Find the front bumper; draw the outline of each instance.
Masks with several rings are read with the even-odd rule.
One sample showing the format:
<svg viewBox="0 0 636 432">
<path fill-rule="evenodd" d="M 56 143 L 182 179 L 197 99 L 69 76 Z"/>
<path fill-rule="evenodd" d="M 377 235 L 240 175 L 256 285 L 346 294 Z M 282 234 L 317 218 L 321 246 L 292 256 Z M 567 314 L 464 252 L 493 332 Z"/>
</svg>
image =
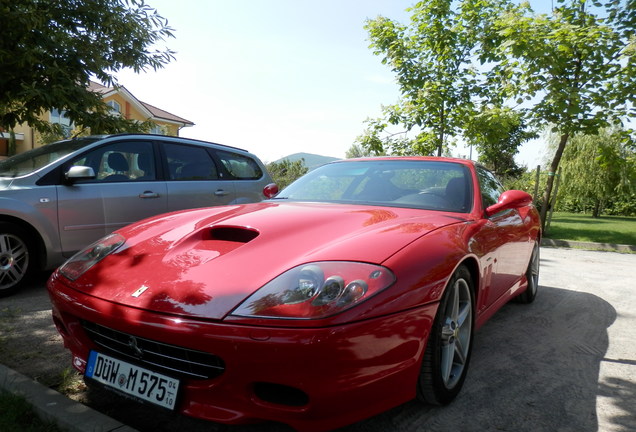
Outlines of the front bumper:
<svg viewBox="0 0 636 432">
<path fill-rule="evenodd" d="M 286 423 L 300 431 L 317 431 L 334 429 L 374 415 L 414 398 L 423 351 L 436 311 L 437 303 L 395 314 L 333 327 L 305 328 L 260 327 L 179 317 L 120 306 L 71 289 L 53 276 L 48 287 L 53 306 L 53 318 L 66 346 L 73 354 L 73 365 L 83 374 L 90 349 L 98 349 L 83 327 L 82 321 L 90 322 L 138 337 L 213 354 L 223 360 L 225 371 L 213 379 L 183 379 L 177 409 L 182 414 L 222 423 L 234 424 L 268 420 Z"/>
</svg>

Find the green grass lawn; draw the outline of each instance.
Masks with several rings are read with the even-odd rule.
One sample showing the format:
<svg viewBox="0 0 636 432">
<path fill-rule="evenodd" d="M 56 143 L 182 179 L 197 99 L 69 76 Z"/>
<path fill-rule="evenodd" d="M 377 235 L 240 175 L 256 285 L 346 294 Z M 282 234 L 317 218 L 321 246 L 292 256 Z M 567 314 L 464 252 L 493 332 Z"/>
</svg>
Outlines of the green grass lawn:
<svg viewBox="0 0 636 432">
<path fill-rule="evenodd" d="M 548 229 L 545 237 L 552 239 L 615 244 L 636 245 L 636 217 L 604 216 L 598 218 L 594 218 L 590 215 L 561 212 L 554 212 Z"/>
</svg>

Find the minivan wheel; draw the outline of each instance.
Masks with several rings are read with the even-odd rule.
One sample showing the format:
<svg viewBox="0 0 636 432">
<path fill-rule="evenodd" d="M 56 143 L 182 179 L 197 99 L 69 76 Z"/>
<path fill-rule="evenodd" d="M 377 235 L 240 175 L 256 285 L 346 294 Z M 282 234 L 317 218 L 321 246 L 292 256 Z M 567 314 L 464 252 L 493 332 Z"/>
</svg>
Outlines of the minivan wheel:
<svg viewBox="0 0 636 432">
<path fill-rule="evenodd" d="M 31 249 L 28 237 L 24 231 L 15 225 L 8 223 L 0 223 L 0 297 L 11 295 L 19 289 L 27 280 L 32 266 Z"/>
</svg>

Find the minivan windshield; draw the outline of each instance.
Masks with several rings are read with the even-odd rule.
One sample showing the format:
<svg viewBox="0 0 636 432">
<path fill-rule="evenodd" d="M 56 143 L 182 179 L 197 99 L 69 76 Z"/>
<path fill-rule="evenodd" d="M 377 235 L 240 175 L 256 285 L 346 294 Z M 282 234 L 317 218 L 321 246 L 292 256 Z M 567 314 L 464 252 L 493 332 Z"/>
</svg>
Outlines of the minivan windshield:
<svg viewBox="0 0 636 432">
<path fill-rule="evenodd" d="M 0 177 L 17 177 L 26 175 L 46 166 L 55 161 L 75 151 L 100 139 L 100 137 L 83 138 L 61 141 L 49 144 L 18 154 L 0 162 Z"/>
</svg>

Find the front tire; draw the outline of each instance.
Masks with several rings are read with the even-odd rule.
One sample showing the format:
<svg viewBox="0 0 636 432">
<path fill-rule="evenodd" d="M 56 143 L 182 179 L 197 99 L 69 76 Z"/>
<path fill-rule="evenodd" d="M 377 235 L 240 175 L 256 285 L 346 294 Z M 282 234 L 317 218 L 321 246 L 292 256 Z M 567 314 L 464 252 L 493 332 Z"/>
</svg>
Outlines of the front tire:
<svg viewBox="0 0 636 432">
<path fill-rule="evenodd" d="M 424 355 L 421 372 L 418 382 L 418 397 L 425 402 L 435 405 L 445 405 L 451 402 L 459 393 L 467 374 L 472 347 L 474 324 L 474 306 L 473 283 L 469 270 L 464 266 L 460 266 L 452 276 L 446 288 L 440 303 Z"/>
<path fill-rule="evenodd" d="M 8 296 L 14 293 L 25 284 L 32 272 L 33 262 L 33 256 L 31 243 L 27 234 L 21 228 L 9 223 L 0 223 L 0 297 Z"/>
<path fill-rule="evenodd" d="M 532 303 L 536 297 L 538 291 L 538 287 L 540 260 L 540 250 L 539 243 L 535 242 L 531 258 L 526 271 L 527 289 L 516 298 L 517 302 L 526 304 Z"/>
</svg>

